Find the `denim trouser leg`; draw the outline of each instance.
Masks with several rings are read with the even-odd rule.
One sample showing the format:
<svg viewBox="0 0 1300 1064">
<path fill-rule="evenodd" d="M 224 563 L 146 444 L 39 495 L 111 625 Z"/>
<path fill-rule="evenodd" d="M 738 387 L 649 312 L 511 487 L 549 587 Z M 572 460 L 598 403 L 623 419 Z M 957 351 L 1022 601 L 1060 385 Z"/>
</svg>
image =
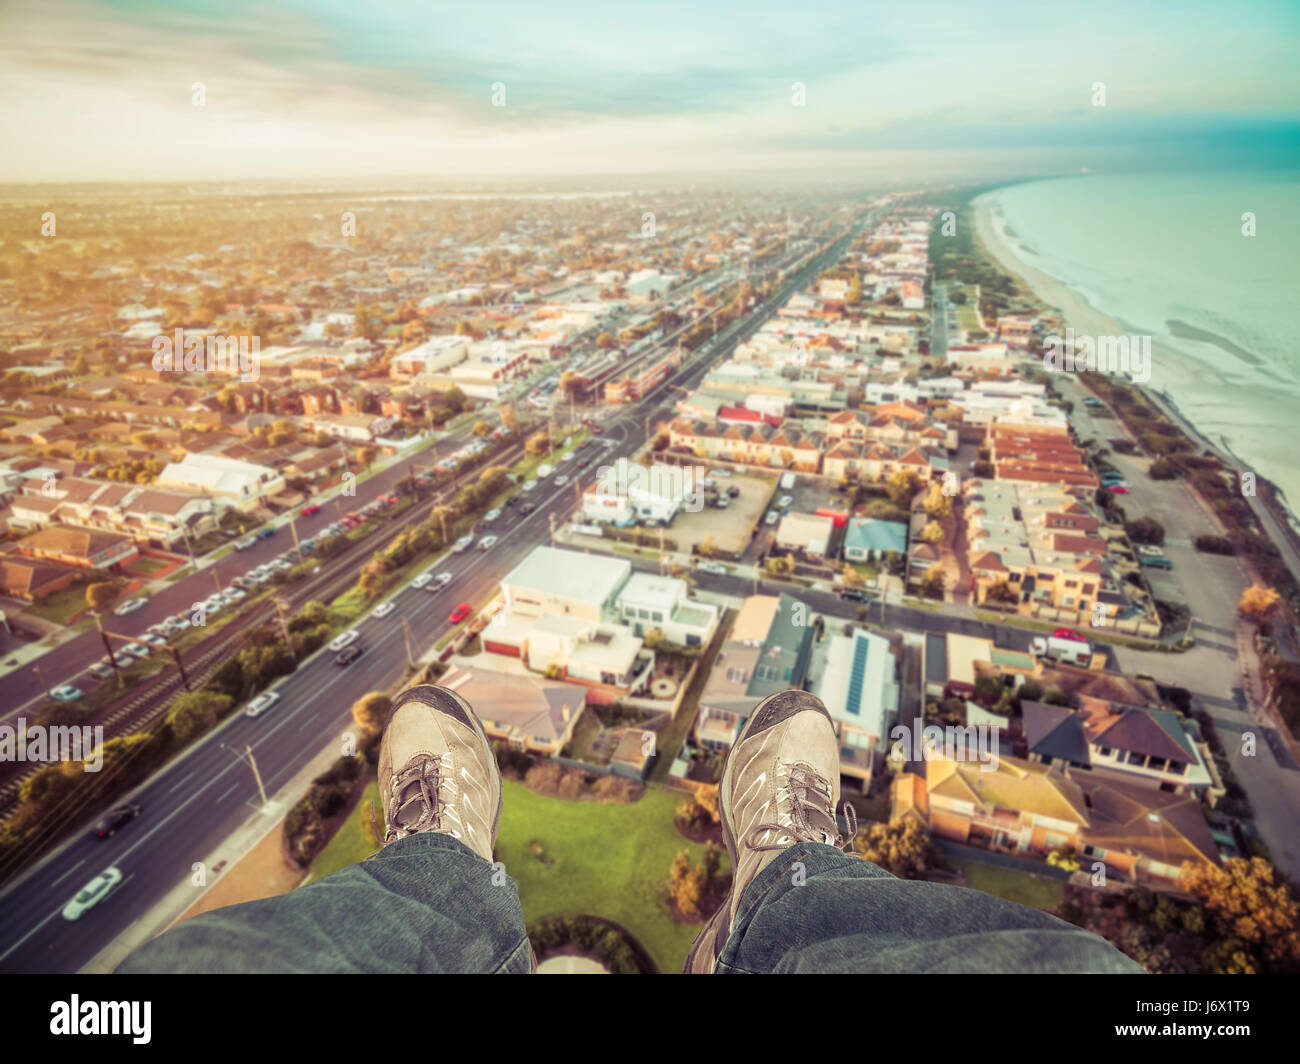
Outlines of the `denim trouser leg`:
<svg viewBox="0 0 1300 1064">
<path fill-rule="evenodd" d="M 820 843 L 798 843 L 785 850 L 764 868 L 744 892 L 733 929 L 714 971 L 721 973 L 986 973 L 1009 972 L 1052 973 L 1141 973 L 1143 969 L 1103 939 L 1041 911 L 966 888 L 896 878 L 879 867 Z M 803 886 L 794 883 L 802 862 Z"/>
<path fill-rule="evenodd" d="M 383 848 L 374 859 L 353 865 L 284 895 L 222 908 L 189 919 L 137 949 L 118 967 L 117 973 L 527 973 L 531 967 L 531 954 L 515 883 L 460 842 L 442 833 L 421 833 L 402 838 Z"/>
</svg>

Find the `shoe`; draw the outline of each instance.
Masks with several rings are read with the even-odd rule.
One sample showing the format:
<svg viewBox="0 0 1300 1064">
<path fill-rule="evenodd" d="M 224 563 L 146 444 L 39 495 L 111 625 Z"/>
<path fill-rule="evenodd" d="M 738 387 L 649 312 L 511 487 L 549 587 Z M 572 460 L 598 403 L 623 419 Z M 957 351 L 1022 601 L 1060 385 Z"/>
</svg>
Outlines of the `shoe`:
<svg viewBox="0 0 1300 1064">
<path fill-rule="evenodd" d="M 729 894 L 696 938 L 685 962 L 686 973 L 711 974 L 731 932 L 742 896 L 750 883 L 780 852 L 796 842 L 814 842 L 843 847 L 834 812 L 839 796 L 839 745 L 834 725 L 822 701 L 805 691 L 794 689 L 772 695 L 756 707 L 728 754 L 719 788 L 719 815 L 733 873 Z M 847 804 L 844 810 L 851 840 L 856 831 L 856 816 Z"/>
<path fill-rule="evenodd" d="M 384 845 L 418 832 L 441 832 L 461 841 L 490 864 L 501 814 L 503 795 L 500 772 L 490 742 L 471 706 L 451 689 L 432 685 L 419 685 L 402 692 L 389 715 L 380 746 L 378 777 L 386 824 Z"/>
</svg>

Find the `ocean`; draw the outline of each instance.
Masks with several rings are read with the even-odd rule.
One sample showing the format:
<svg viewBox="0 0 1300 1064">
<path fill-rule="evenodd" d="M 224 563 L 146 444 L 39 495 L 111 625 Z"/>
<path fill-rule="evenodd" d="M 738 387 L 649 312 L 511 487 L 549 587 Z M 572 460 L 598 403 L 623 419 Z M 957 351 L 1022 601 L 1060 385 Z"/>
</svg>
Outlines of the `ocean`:
<svg viewBox="0 0 1300 1064">
<path fill-rule="evenodd" d="M 1125 334 L 1150 335 L 1155 352 L 1148 386 L 1165 392 L 1196 429 L 1282 489 L 1293 515 L 1300 507 L 1300 359 L 1295 310 L 1300 304 L 1300 171 L 1254 171 L 1085 176 L 1037 181 L 1000 188 L 977 198 L 990 208 L 992 221 L 1011 253 L 1080 294 L 1096 310 L 1118 322 Z M 1244 213 L 1253 214 L 1255 236 L 1243 236 Z"/>
</svg>

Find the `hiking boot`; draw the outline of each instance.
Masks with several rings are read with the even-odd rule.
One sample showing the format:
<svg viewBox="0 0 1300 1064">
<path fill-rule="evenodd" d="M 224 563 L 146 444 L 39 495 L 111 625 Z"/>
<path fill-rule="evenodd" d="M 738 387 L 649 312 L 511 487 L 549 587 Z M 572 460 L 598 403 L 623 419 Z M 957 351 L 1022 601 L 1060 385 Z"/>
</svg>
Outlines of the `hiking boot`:
<svg viewBox="0 0 1300 1064">
<path fill-rule="evenodd" d="M 449 688 L 420 684 L 401 693 L 390 713 L 380 745 L 378 777 L 386 824 L 384 845 L 417 832 L 439 832 L 459 840 L 491 864 L 503 799 L 501 777 L 493 750 L 479 720 L 467 702 Z"/>
<path fill-rule="evenodd" d="M 730 893 L 696 938 L 685 963 L 686 973 L 712 973 L 736 919 L 739 903 L 748 885 L 780 852 L 796 842 L 816 842 L 842 847 L 846 842 L 839 833 L 834 810 L 839 797 L 839 746 L 834 724 L 820 699 L 794 688 L 768 697 L 756 707 L 728 754 L 719 788 L 719 816 L 733 871 Z M 856 819 L 851 807 L 845 806 L 850 842 L 856 831 Z"/>
</svg>

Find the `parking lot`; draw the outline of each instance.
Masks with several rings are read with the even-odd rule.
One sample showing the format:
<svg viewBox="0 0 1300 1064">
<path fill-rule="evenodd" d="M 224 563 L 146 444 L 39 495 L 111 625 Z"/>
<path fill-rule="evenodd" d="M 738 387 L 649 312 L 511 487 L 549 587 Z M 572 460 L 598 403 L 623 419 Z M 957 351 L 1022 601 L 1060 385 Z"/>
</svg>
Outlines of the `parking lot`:
<svg viewBox="0 0 1300 1064">
<path fill-rule="evenodd" d="M 728 477 L 716 476 L 716 470 L 713 475 L 722 493 L 731 487 L 739 488 L 740 494 L 731 500 L 725 510 L 707 505 L 698 513 L 679 512 L 666 534 L 677 542 L 679 552 L 689 553 L 693 546 L 711 535 L 716 548 L 742 555 L 749 545 L 756 523 L 760 522 L 777 482 L 776 476 L 734 475 Z"/>
</svg>

